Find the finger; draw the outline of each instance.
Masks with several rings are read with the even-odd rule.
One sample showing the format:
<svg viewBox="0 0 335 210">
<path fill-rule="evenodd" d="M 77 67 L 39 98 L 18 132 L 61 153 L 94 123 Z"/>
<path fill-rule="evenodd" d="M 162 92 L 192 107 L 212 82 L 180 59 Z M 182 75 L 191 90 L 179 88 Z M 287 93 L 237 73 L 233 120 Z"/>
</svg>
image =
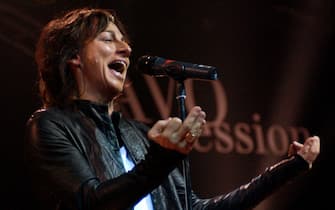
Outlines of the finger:
<svg viewBox="0 0 335 210">
<path fill-rule="evenodd" d="M 193 145 L 194 144 L 196 140 L 198 140 L 202 133 L 203 128 L 201 127 L 202 128 L 193 129 L 186 133 L 183 139 L 189 144 Z"/>
<path fill-rule="evenodd" d="M 319 153 L 320 145 L 320 141 L 319 137 L 315 136 L 311 137 L 310 137 L 305 140 L 304 145 L 302 149 L 298 151 L 298 154 L 306 160 L 309 164 L 309 168 L 311 168 L 313 163 L 316 159 Z"/>
<path fill-rule="evenodd" d="M 196 119 L 191 127 L 191 131 L 194 130 L 199 130 L 199 129 L 201 130 L 206 123 L 205 116 L 206 118 L 206 116 L 205 112 L 201 112 L 199 116 Z"/>
<path fill-rule="evenodd" d="M 293 141 L 290 145 L 289 147 L 288 154 L 290 156 L 295 154 L 300 150 L 302 149 L 304 145 L 300 143 L 297 141 Z"/>
<path fill-rule="evenodd" d="M 179 135 L 182 137 L 186 135 L 189 131 L 194 130 L 194 132 L 200 128 L 203 123 L 204 125 L 206 121 L 204 120 L 206 116 L 205 112 L 202 111 L 200 107 L 196 106 L 191 111 L 188 116 L 183 123 L 183 124 L 179 131 Z"/>
<path fill-rule="evenodd" d="M 303 149 L 305 153 L 311 153 L 315 154 L 319 152 L 319 138 L 314 136 L 312 137 L 310 137 L 305 140 Z"/>
<path fill-rule="evenodd" d="M 189 129 L 194 122 L 195 122 L 199 115 L 202 111 L 200 107 L 198 106 L 193 107 L 190 111 L 190 112 L 185 119 L 183 123 L 184 126 L 187 130 L 187 127 L 189 127 Z"/>
<path fill-rule="evenodd" d="M 303 143 L 306 145 L 313 146 L 313 144 L 319 144 L 320 139 L 319 138 L 318 136 L 315 136 L 307 138 L 305 142 Z"/>
<path fill-rule="evenodd" d="M 320 140 L 318 136 L 313 136 L 310 141 L 310 146 L 311 144 L 310 148 L 311 152 L 315 153 L 319 153 L 320 151 Z"/>
<path fill-rule="evenodd" d="M 166 138 L 170 139 L 172 143 L 175 143 L 179 141 L 180 139 L 180 137 L 177 132 L 180 128 L 182 124 L 182 123 L 181 119 L 174 117 L 176 118 L 171 118 L 168 122 L 165 128 L 162 133 L 162 137 L 163 136 Z"/>
<path fill-rule="evenodd" d="M 207 115 L 203 112 L 202 111 L 195 121 L 191 127 L 191 129 L 185 134 L 185 138 L 189 143 L 193 143 L 195 141 L 201 136 L 204 126 L 206 122 L 206 120 L 204 119 L 206 116 Z M 190 137 L 191 135 L 191 139 Z"/>
<path fill-rule="evenodd" d="M 296 141 L 293 141 L 292 145 L 295 150 L 300 150 L 304 145 Z"/>
<path fill-rule="evenodd" d="M 156 122 L 148 132 L 148 137 L 151 139 L 156 138 L 159 134 L 160 136 L 162 132 L 166 127 L 170 119 L 171 118 L 164 120 L 160 120 Z"/>
<path fill-rule="evenodd" d="M 197 137 L 195 133 L 193 133 L 190 131 L 191 132 L 187 132 L 182 140 L 188 143 L 189 144 L 193 145 L 193 144 L 195 141 Z"/>
</svg>

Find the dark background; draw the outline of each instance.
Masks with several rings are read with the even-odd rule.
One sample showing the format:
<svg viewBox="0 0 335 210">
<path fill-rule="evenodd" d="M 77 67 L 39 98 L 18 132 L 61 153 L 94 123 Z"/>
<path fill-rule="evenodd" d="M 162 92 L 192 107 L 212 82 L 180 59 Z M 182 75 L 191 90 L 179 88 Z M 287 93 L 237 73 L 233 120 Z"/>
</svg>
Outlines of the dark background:
<svg viewBox="0 0 335 210">
<path fill-rule="evenodd" d="M 1 141 L 2 167 L 2 202 L 0 209 L 25 209 L 29 200 L 29 191 L 22 175 L 22 164 L 24 125 L 31 113 L 40 106 L 35 87 L 36 69 L 33 57 L 35 43 L 39 34 L 41 27 L 60 11 L 82 6 L 95 6 L 114 9 L 127 27 L 132 42 L 133 60 L 142 55 L 149 54 L 178 60 L 211 65 L 218 67 L 220 81 L 224 86 L 228 101 L 228 114 L 225 120 L 232 124 L 239 122 L 250 122 L 250 115 L 254 112 L 261 113 L 264 127 L 274 124 L 305 126 L 311 133 L 321 136 L 321 153 L 311 172 L 284 187 L 259 205 L 256 209 L 286 210 L 331 209 L 333 192 L 334 184 L 333 161 L 335 108 L 332 100 L 334 88 L 333 79 L 335 42 L 334 31 L 334 3 L 330 0 L 243 0 L 200 1 L 196 0 L 179 1 L 175 0 L 167 1 L 141 0 L 99 1 L 34 0 L 26 1 L 14 0 L 8 1 L 0 0 L 0 39 L 2 68 L 1 85 L 2 137 Z M 203 153 L 195 151 L 191 155 L 192 188 L 201 196 L 211 196 L 229 191 L 248 181 L 281 157 L 265 155 L 220 154 L 214 151 Z M 142 95 L 141 101 L 148 111 L 153 105 L 146 102 L 147 93 L 140 88 L 143 84 L 142 78 L 132 66 L 128 77 L 133 81 L 133 85 Z M 215 110 L 208 105 L 207 89 L 195 93 L 210 116 L 215 116 Z M 151 118 L 159 118 L 156 113 L 151 113 Z"/>
</svg>

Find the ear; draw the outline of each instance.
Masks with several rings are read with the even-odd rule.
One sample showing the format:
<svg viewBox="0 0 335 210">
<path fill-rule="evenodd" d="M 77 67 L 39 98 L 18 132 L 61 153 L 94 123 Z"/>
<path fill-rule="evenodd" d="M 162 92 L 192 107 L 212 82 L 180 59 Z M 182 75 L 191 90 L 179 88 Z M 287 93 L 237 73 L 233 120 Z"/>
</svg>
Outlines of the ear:
<svg viewBox="0 0 335 210">
<path fill-rule="evenodd" d="M 82 65 L 81 60 L 79 55 L 76 55 L 75 57 L 68 60 L 67 63 L 70 67 L 70 69 L 75 70 L 77 69 L 81 69 Z"/>
</svg>

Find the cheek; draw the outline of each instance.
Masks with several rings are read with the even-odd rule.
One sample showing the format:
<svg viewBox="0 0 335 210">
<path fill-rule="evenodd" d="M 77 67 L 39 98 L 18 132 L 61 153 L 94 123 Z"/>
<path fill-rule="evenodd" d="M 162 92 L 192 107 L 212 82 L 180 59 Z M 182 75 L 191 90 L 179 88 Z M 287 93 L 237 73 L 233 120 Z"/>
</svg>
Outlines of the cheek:
<svg viewBox="0 0 335 210">
<path fill-rule="evenodd" d="M 86 68 L 87 68 L 91 71 L 94 70 L 94 72 L 96 68 L 99 67 L 100 63 L 99 65 L 100 61 L 99 63 L 99 58 L 94 55 L 90 55 L 92 56 L 87 57 L 86 66 L 85 64 Z"/>
<path fill-rule="evenodd" d="M 111 44 L 106 44 L 98 42 L 93 45 L 90 45 L 86 50 L 86 57 L 92 62 L 90 63 L 96 62 L 102 58 L 104 58 L 111 55 L 111 54 L 115 54 L 116 50 L 116 49 L 115 45 Z"/>
<path fill-rule="evenodd" d="M 102 55 L 107 56 L 108 56 L 115 53 L 116 51 L 116 49 L 114 45 L 106 45 L 102 47 L 101 50 Z"/>
<path fill-rule="evenodd" d="M 97 53 L 95 49 L 88 49 L 82 54 L 81 58 L 82 56 L 83 63 L 86 68 L 90 68 L 94 66 L 98 63 L 98 58 Z"/>
</svg>

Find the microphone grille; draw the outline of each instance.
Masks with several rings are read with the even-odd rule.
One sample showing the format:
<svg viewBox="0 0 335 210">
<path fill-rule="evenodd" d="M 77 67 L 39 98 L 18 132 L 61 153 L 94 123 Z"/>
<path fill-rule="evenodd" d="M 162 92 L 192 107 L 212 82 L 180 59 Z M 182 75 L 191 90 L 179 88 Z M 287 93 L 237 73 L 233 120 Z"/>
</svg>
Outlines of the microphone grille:
<svg viewBox="0 0 335 210">
<path fill-rule="evenodd" d="M 141 73 L 147 74 L 153 76 L 167 76 L 165 71 L 163 67 L 162 66 L 164 65 L 165 59 L 155 56 L 145 55 L 138 58 L 136 67 L 138 71 L 143 72 Z"/>
<path fill-rule="evenodd" d="M 151 67 L 153 64 L 155 59 L 151 56 L 147 55 L 142 55 L 144 56 L 139 57 L 136 64 L 136 69 L 141 72 L 143 73 L 150 74 L 151 70 L 152 71 Z"/>
</svg>

